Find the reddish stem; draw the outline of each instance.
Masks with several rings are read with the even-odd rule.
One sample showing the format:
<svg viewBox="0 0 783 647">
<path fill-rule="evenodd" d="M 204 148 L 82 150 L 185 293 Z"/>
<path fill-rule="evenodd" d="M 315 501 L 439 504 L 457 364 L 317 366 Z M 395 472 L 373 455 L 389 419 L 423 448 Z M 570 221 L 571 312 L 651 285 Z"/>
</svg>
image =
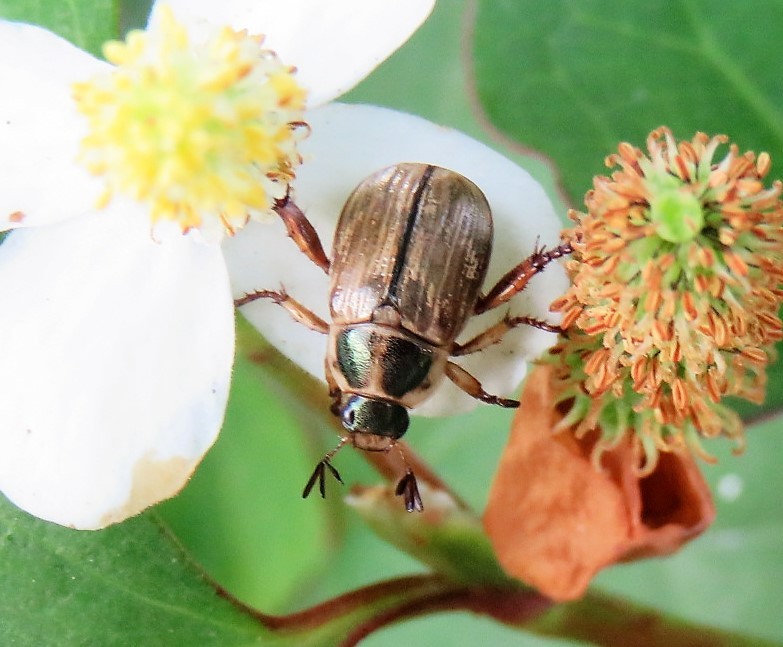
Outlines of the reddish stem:
<svg viewBox="0 0 783 647">
<path fill-rule="evenodd" d="M 333 620 L 341 618 L 362 608 L 369 608 L 383 599 L 403 595 L 407 600 L 412 595 L 419 595 L 423 598 L 449 586 L 447 579 L 437 575 L 419 575 L 398 578 L 370 585 L 347 593 L 305 610 L 282 616 L 274 616 L 263 613 L 241 602 L 230 593 L 221 587 L 217 587 L 220 594 L 271 630 L 287 632 L 303 631 L 323 626 Z"/>
<path fill-rule="evenodd" d="M 430 596 L 406 601 L 371 617 L 364 623 L 358 626 L 340 643 L 340 647 L 353 647 L 370 634 L 386 626 L 402 620 L 437 612 L 448 611 L 471 611 L 477 614 L 486 615 L 506 624 L 521 625 L 550 608 L 553 603 L 532 590 L 520 590 L 510 591 L 505 589 L 472 587 L 461 585 L 452 585 L 452 587 Z"/>
<path fill-rule="evenodd" d="M 542 635 L 582 641 L 607 647 L 627 647 L 630 643 L 635 647 L 771 647 L 780 643 L 691 623 L 627 601 L 596 592 L 590 592 L 581 600 L 555 607 L 551 612 L 533 619 L 526 627 L 529 631 Z"/>
<path fill-rule="evenodd" d="M 407 619 L 443 611 L 468 611 L 490 617 L 504 624 L 540 635 L 575 640 L 608 647 L 691 647 L 780 647 L 779 643 L 689 623 L 613 597 L 592 592 L 579 601 L 557 605 L 531 589 L 473 586 L 457 583 L 438 575 L 421 575 L 399 578 L 358 589 L 306 610 L 284 616 L 271 616 L 248 607 L 223 590 L 218 591 L 271 631 L 292 634 L 325 627 L 331 622 L 356 614 L 354 626 L 338 644 L 342 647 L 353 647 L 370 634 L 384 627 Z"/>
</svg>

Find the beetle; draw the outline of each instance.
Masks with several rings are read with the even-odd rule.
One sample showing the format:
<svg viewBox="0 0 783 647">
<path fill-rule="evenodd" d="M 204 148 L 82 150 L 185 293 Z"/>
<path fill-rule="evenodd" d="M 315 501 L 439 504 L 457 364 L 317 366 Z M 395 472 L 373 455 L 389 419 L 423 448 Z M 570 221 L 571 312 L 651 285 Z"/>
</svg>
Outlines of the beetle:
<svg viewBox="0 0 783 647">
<path fill-rule="evenodd" d="M 335 453 L 348 442 L 360 450 L 388 452 L 405 433 L 409 424 L 408 410 L 422 403 L 445 376 L 474 398 L 504 407 L 518 407 L 520 402 L 486 393 L 477 379 L 449 358 L 473 353 L 500 341 L 506 332 L 524 323 L 557 333 L 561 329 L 534 318 L 507 316 L 463 344 L 455 342 L 470 318 L 506 303 L 550 262 L 573 251 L 568 243 L 549 250 L 538 249 L 507 273 L 483 296 L 481 292 L 492 250 L 493 226 L 489 204 L 481 190 L 470 180 L 456 172 L 429 164 L 401 163 L 378 171 L 361 182 L 346 200 L 335 231 L 331 260 L 326 256 L 316 230 L 289 196 L 274 205 L 296 245 L 330 278 L 330 322 L 325 321 L 281 290 L 257 290 L 235 301 L 238 307 L 259 299 L 270 299 L 286 309 L 295 320 L 328 337 L 325 371 L 333 411 L 348 434 L 317 465 L 302 494 L 307 497 L 317 482 L 323 498 L 327 471 L 342 483 L 339 473 L 330 462 Z M 415 476 L 409 467 L 395 489 L 409 512 L 423 510 Z"/>
</svg>

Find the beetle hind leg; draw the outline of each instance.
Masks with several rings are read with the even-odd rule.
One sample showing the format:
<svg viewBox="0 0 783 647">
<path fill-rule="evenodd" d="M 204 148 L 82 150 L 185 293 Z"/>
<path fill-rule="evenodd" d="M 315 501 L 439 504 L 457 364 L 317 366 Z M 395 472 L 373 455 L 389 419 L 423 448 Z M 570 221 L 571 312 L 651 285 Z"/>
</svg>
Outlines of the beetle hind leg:
<svg viewBox="0 0 783 647">
<path fill-rule="evenodd" d="M 543 247 L 536 247 L 530 256 L 506 273 L 488 293 L 479 299 L 475 308 L 475 314 L 480 314 L 501 305 L 523 290 L 532 277 L 544 269 L 552 261 L 572 253 L 573 249 L 570 243 L 564 243 L 548 251 Z"/>
<path fill-rule="evenodd" d="M 446 376 L 457 386 L 469 395 L 479 400 L 488 404 L 492 404 L 507 408 L 516 408 L 521 404 L 517 400 L 505 398 L 490 394 L 484 390 L 478 380 L 461 366 L 449 361 L 446 365 L 445 370 Z"/>
</svg>

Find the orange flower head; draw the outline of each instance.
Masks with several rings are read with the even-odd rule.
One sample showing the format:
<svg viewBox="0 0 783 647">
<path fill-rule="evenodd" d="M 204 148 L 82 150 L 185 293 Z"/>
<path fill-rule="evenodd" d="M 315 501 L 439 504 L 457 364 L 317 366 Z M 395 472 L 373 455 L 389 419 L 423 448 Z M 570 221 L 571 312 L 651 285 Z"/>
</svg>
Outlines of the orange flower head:
<svg viewBox="0 0 783 647">
<path fill-rule="evenodd" d="M 574 428 L 579 437 L 599 428 L 602 436 L 594 451 L 596 462 L 605 449 L 619 443 L 630 428 L 647 456 L 642 472 L 652 471 L 660 452 L 688 447 L 708 460 L 699 438 L 727 435 L 741 448 L 745 442 L 739 417 L 720 401 L 729 394 L 760 403 L 764 396 L 765 369 L 772 356 L 774 342 L 783 338 L 783 326 L 777 315 L 783 296 L 783 210 L 780 182 L 763 184 L 771 164 L 768 154 L 740 153 L 733 143 L 719 160 L 715 155 L 728 138 L 697 133 L 691 141 L 676 142 L 670 130 L 662 127 L 649 134 L 646 153 L 624 142 L 605 164 L 618 169 L 609 177 L 597 177 L 585 200 L 587 211 L 569 213 L 576 225 L 564 234 L 575 250 L 568 266 L 572 286 L 551 308 L 562 313 L 566 333 L 554 349 L 559 401 L 571 405 L 559 428 Z"/>
</svg>

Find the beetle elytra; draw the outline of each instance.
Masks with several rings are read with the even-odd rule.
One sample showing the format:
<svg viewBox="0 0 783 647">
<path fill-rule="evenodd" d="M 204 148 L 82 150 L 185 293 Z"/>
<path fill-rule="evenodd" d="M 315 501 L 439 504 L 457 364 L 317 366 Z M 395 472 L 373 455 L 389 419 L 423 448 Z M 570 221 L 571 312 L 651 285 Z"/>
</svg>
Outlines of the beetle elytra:
<svg viewBox="0 0 783 647">
<path fill-rule="evenodd" d="M 330 276 L 330 322 L 325 321 L 281 290 L 257 290 L 236 301 L 238 307 L 259 299 L 269 299 L 285 308 L 295 320 L 328 337 L 325 373 L 334 412 L 348 435 L 318 463 L 302 494 L 306 498 L 316 484 L 324 497 L 326 471 L 342 482 L 330 459 L 346 442 L 366 451 L 389 451 L 405 433 L 409 425 L 408 410 L 423 402 L 444 376 L 468 394 L 484 402 L 506 407 L 517 407 L 519 402 L 486 393 L 477 379 L 449 358 L 477 352 L 499 341 L 512 328 L 525 324 L 556 332 L 560 329 L 533 318 L 507 316 L 463 344 L 455 341 L 470 318 L 506 303 L 550 262 L 573 251 L 567 243 L 546 251 L 540 248 L 504 275 L 484 296 L 481 292 L 492 250 L 493 226 L 490 208 L 480 188 L 457 172 L 427 164 L 403 163 L 382 170 L 363 180 L 347 199 L 336 227 L 331 260 L 324 251 L 317 233 L 300 209 L 287 197 L 275 207 L 300 250 Z M 409 468 L 396 486 L 408 511 L 423 509 L 414 474 Z"/>
</svg>

